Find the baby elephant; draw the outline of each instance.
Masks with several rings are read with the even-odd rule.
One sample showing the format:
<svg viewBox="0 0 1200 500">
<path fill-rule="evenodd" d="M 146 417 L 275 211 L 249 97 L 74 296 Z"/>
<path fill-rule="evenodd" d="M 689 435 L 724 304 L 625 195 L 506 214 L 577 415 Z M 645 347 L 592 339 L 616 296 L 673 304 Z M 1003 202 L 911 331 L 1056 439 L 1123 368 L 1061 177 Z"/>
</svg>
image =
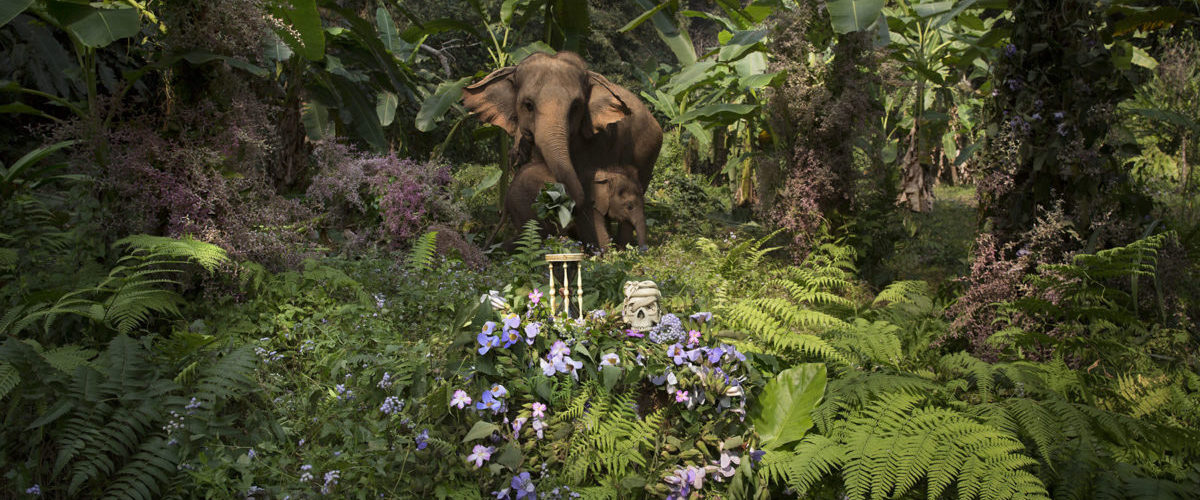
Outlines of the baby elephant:
<svg viewBox="0 0 1200 500">
<path fill-rule="evenodd" d="M 618 221 L 618 231 L 616 241 L 619 248 L 634 243 L 635 231 L 638 248 L 646 247 L 646 232 L 643 191 L 636 179 L 637 171 L 633 166 L 603 168 L 590 175 L 581 176 L 586 194 L 593 200 L 595 228 L 600 248 L 607 247 L 609 240 L 607 220 Z M 510 185 L 504 206 L 515 226 L 519 228 L 536 215 L 533 205 L 545 184 L 557 182 L 545 163 L 535 162 L 522 166 Z M 542 226 L 543 234 L 551 234 L 555 231 L 551 224 L 544 222 Z"/>
</svg>

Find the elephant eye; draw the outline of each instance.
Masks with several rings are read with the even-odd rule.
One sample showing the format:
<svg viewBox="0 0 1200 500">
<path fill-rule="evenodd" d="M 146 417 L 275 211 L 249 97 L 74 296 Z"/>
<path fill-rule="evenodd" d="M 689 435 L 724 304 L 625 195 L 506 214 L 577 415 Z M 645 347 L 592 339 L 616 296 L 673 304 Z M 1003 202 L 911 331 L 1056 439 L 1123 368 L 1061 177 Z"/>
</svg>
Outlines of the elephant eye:
<svg viewBox="0 0 1200 500">
<path fill-rule="evenodd" d="M 527 111 L 532 111 L 534 110 L 534 104 L 532 100 L 527 100 L 523 101 L 523 105 Z"/>
</svg>

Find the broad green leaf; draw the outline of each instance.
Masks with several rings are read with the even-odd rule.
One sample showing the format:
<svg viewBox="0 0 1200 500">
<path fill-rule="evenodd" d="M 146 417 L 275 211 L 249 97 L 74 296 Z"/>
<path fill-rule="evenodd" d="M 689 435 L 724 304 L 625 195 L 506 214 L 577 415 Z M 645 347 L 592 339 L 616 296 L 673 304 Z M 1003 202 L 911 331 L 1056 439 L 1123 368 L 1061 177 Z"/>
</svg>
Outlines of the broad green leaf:
<svg viewBox="0 0 1200 500">
<path fill-rule="evenodd" d="M 363 88 L 344 78 L 335 76 L 330 79 L 342 106 L 339 110 L 339 116 L 343 122 L 350 124 L 358 136 L 368 144 L 374 151 L 379 152 L 388 150 L 389 143 L 376 116 L 374 105 L 369 99 Z"/>
<path fill-rule="evenodd" d="M 494 432 L 500 430 L 498 426 L 489 422 L 483 421 L 477 421 L 464 438 L 461 443 L 465 443 L 490 436 Z"/>
<path fill-rule="evenodd" d="M 691 39 L 686 30 L 681 30 L 673 18 L 662 11 L 658 11 L 651 16 L 651 21 L 659 36 L 670 48 L 680 64 L 687 65 L 695 63 L 698 59 Z M 642 8 L 651 10 L 656 4 L 650 0 L 634 0 Z M 667 3 L 676 5 L 675 0 Z"/>
<path fill-rule="evenodd" d="M 389 12 L 386 8 L 381 6 L 376 9 L 376 26 L 380 40 L 388 52 L 397 55 L 407 53 L 411 47 L 401 39 L 397 25 Z"/>
<path fill-rule="evenodd" d="M 494 455 L 495 457 L 494 462 L 507 467 L 515 472 L 523 460 L 523 455 L 519 447 L 514 445 L 512 442 L 501 447 Z"/>
<path fill-rule="evenodd" d="M 697 120 L 702 120 L 719 123 L 730 123 L 754 113 L 758 110 L 758 105 L 747 104 L 719 103 L 705 106 L 685 112 L 675 121 L 678 123 L 685 123 Z"/>
<path fill-rule="evenodd" d="M 294 53 L 288 45 L 278 36 L 273 33 L 268 33 L 264 42 L 264 55 L 267 60 L 278 62 L 287 61 Z"/>
<path fill-rule="evenodd" d="M 717 63 L 713 61 L 702 61 L 687 66 L 681 71 L 670 79 L 667 86 L 673 89 L 673 93 L 684 91 L 705 80 L 713 76 L 712 71 L 716 66 Z"/>
<path fill-rule="evenodd" d="M 720 48 L 718 56 L 719 60 L 727 62 L 736 60 L 740 58 L 755 47 L 767 34 L 767 30 L 753 30 L 751 31 L 739 31 L 734 34 L 731 39 Z"/>
<path fill-rule="evenodd" d="M 516 64 L 533 53 L 542 52 L 550 54 L 555 54 L 557 51 L 544 42 L 539 40 L 513 50 L 509 52 L 509 59 L 512 64 Z"/>
<path fill-rule="evenodd" d="M 672 2 L 663 2 L 641 14 L 622 27 L 617 30 L 618 33 L 625 33 L 635 28 L 651 18 L 654 15 L 664 8 L 668 7 Z M 508 0 L 507 4 L 514 0 Z"/>
<path fill-rule="evenodd" d="M 293 30 L 276 29 L 276 34 L 296 52 L 307 59 L 317 61 L 324 57 L 325 51 L 324 31 L 315 0 L 278 0 L 272 12 L 287 22 Z"/>
<path fill-rule="evenodd" d="M 942 0 L 942 1 L 919 3 L 914 3 L 912 7 L 917 16 L 921 18 L 927 18 L 939 14 L 946 13 L 952 9 L 954 5 L 954 1 L 950 0 Z"/>
<path fill-rule="evenodd" d="M 765 450 L 775 450 L 802 439 L 812 425 L 812 412 L 823 397 L 826 384 L 826 366 L 821 363 L 807 363 L 797 365 L 781 372 L 766 384 L 758 400 L 753 422 Z"/>
<path fill-rule="evenodd" d="M 55 119 L 55 117 L 24 103 L 18 102 L 14 102 L 0 105 L 0 114 L 27 114 L 49 119 Z"/>
<path fill-rule="evenodd" d="M 706 19 L 721 24 L 728 32 L 738 31 L 738 26 L 736 25 L 730 20 L 724 17 L 700 11 L 688 10 L 683 10 L 679 12 L 686 17 L 692 17 Z"/>
<path fill-rule="evenodd" d="M 618 367 L 612 366 L 603 366 L 601 370 L 602 380 L 604 386 L 607 391 L 611 391 L 620 378 L 622 370 Z"/>
<path fill-rule="evenodd" d="M 775 72 L 763 74 L 753 75 L 739 79 L 740 86 L 745 89 L 756 89 L 768 86 L 778 77 L 783 73 L 781 72 Z"/>
<path fill-rule="evenodd" d="M 494 166 L 489 166 L 485 168 L 488 174 L 475 185 L 464 189 L 462 192 L 464 198 L 471 198 L 488 189 L 497 184 L 502 176 L 503 172 L 501 169 Z"/>
<path fill-rule="evenodd" d="M 1132 57 L 1131 62 L 1136 65 L 1144 68 L 1153 70 L 1158 66 L 1158 62 L 1143 49 L 1140 47 L 1135 45 L 1131 45 L 1132 51 Z"/>
<path fill-rule="evenodd" d="M 884 5 L 885 0 L 829 0 L 827 6 L 833 28 L 837 33 L 847 33 L 861 31 L 867 28 L 876 20 Z"/>
<path fill-rule="evenodd" d="M 451 106 L 460 99 L 462 88 L 470 83 L 472 77 L 465 77 L 460 79 L 441 83 L 433 93 L 424 100 L 417 114 L 415 121 L 417 129 L 423 132 L 428 132 L 434 129 L 437 123 Z"/>
<path fill-rule="evenodd" d="M 139 11 L 134 8 L 99 8 L 89 5 L 50 0 L 47 4 L 47 12 L 53 17 L 82 44 L 88 47 L 97 48 L 106 46 L 117 40 L 134 36 L 138 33 L 141 27 Z"/>
<path fill-rule="evenodd" d="M 385 127 L 391 124 L 394 120 L 396 111 L 399 101 L 395 93 L 388 91 L 382 91 L 377 94 L 376 105 L 376 112 L 380 125 Z"/>
<path fill-rule="evenodd" d="M 33 2 L 33 0 L 0 0 L 0 26 L 3 26 L 29 7 Z"/>
</svg>

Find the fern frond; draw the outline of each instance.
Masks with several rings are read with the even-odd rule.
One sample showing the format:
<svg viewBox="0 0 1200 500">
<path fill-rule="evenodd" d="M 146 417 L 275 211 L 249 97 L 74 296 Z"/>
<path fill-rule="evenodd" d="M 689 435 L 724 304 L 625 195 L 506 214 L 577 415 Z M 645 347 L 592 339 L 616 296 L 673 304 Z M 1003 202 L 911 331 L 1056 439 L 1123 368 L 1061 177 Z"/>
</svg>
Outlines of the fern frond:
<svg viewBox="0 0 1200 500">
<path fill-rule="evenodd" d="M 433 259 L 436 249 L 437 231 L 429 231 L 424 234 L 415 241 L 408 255 L 407 264 L 410 271 L 432 271 Z"/>
<path fill-rule="evenodd" d="M 10 391 L 12 391 L 19 383 L 21 379 L 16 367 L 6 362 L 0 362 L 0 400 L 4 399 Z"/>
</svg>

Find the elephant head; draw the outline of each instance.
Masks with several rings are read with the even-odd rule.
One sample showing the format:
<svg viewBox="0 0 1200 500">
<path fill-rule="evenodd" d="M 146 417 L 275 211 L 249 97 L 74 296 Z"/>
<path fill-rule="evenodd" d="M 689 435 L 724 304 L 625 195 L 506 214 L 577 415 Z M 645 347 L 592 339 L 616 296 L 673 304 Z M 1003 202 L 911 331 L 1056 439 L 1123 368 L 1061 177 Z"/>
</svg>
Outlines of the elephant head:
<svg viewBox="0 0 1200 500">
<path fill-rule="evenodd" d="M 606 169 L 598 171 L 594 177 L 592 194 L 595 210 L 603 217 L 618 221 L 621 226 L 636 229 L 638 248 L 646 247 L 646 226 L 644 210 L 644 197 L 642 188 L 635 178 L 636 172 L 631 168 L 626 172 L 616 169 Z M 617 245 L 624 245 L 632 242 L 618 238 Z M 624 235 L 626 231 L 618 233 Z"/>
<path fill-rule="evenodd" d="M 496 70 L 478 82 L 464 88 L 462 100 L 465 106 L 476 113 L 481 120 L 503 128 L 514 138 L 513 155 L 515 166 L 534 158 L 543 160 L 558 181 L 565 186 L 569 196 L 582 208 L 589 201 L 571 158 L 572 144 L 589 138 L 629 115 L 631 109 L 617 94 L 614 85 L 601 75 L 588 70 L 583 60 L 575 53 L 561 52 L 555 55 L 535 52 L 517 65 Z"/>
</svg>

